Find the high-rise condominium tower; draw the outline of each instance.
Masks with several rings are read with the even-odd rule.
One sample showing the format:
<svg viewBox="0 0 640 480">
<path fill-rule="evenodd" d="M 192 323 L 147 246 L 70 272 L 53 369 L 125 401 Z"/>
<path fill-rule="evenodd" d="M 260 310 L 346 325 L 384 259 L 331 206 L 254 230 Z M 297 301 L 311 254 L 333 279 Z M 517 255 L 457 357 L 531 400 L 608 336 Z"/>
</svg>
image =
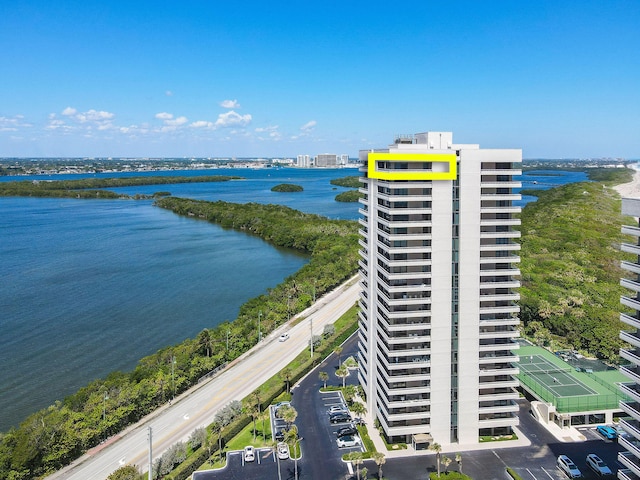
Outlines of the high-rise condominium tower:
<svg viewBox="0 0 640 480">
<path fill-rule="evenodd" d="M 509 433 L 517 422 L 517 356 L 511 351 L 517 348 L 519 268 L 518 219 L 520 195 L 513 191 L 522 185 L 513 178 L 520 174 L 521 151 L 513 149 L 480 149 L 478 145 L 458 145 L 453 143 L 452 132 L 429 132 L 397 138 L 387 149 L 361 152 L 363 178 L 361 220 L 361 282 L 359 347 L 360 351 L 360 381 L 365 391 L 368 409 L 380 422 L 389 441 L 410 443 L 477 444 L 480 435 Z"/>
</svg>

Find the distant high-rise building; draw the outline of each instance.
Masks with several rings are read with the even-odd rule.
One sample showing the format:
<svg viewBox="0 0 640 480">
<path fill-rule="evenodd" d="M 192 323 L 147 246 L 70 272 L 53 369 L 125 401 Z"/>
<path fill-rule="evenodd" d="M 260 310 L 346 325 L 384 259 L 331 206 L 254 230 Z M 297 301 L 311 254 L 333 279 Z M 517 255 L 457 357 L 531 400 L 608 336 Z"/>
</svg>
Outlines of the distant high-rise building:
<svg viewBox="0 0 640 480">
<path fill-rule="evenodd" d="M 318 154 L 315 159 L 315 167 L 337 167 L 337 154 Z"/>
<path fill-rule="evenodd" d="M 349 155 L 347 154 L 341 154 L 339 158 L 338 163 L 341 166 L 346 166 L 349 162 Z"/>
<path fill-rule="evenodd" d="M 618 478 L 623 479 L 635 480 L 640 479 L 640 312 L 640 225 L 636 226 L 622 226 L 622 232 L 633 237 L 633 243 L 624 243 L 621 247 L 622 251 L 635 255 L 635 261 L 623 261 L 621 265 L 623 269 L 629 273 L 629 278 L 622 278 L 620 284 L 632 291 L 631 295 L 621 297 L 621 304 L 632 313 L 621 313 L 620 320 L 629 326 L 632 330 L 620 332 L 620 338 L 631 346 L 620 350 L 620 356 L 629 363 L 620 367 L 620 372 L 629 378 L 629 382 L 620 384 L 621 392 L 629 397 L 630 401 L 620 401 L 620 408 L 631 417 L 620 419 L 620 425 L 630 436 L 621 435 L 618 440 L 619 445 L 627 450 L 618 454 L 618 459 L 626 468 L 618 470 Z M 622 198 L 622 214 L 640 218 L 640 198 Z"/>
<path fill-rule="evenodd" d="M 522 185 L 514 177 L 520 175 L 521 149 L 480 149 L 478 145 L 454 145 L 451 132 L 429 132 L 397 138 L 387 149 L 361 152 L 363 178 L 361 220 L 362 245 L 360 265 L 361 281 L 359 336 L 360 381 L 365 391 L 368 409 L 379 421 L 389 441 L 406 443 L 477 444 L 480 435 L 508 434 L 518 422 L 516 355 L 519 319 L 518 242 L 519 208 L 515 202 L 521 198 L 514 190 Z"/>
<path fill-rule="evenodd" d="M 297 155 L 297 160 L 296 164 L 298 167 L 305 168 L 309 168 L 311 165 L 310 155 Z"/>
</svg>

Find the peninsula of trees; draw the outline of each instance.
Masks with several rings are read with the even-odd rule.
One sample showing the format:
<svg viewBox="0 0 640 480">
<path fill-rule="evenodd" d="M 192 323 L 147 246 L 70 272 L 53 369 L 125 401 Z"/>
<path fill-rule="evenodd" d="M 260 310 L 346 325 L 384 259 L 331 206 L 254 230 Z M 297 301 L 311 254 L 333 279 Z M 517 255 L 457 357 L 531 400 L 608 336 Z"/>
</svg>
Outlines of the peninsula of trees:
<svg viewBox="0 0 640 480">
<path fill-rule="evenodd" d="M 140 177 L 105 178 L 92 178 L 73 180 L 39 181 L 40 180 L 9 182 L 0 182 L 0 196 L 41 197 L 74 198 L 139 198 L 144 196 L 139 195 L 135 197 L 102 189 L 110 188 L 151 185 L 166 185 L 171 184 L 219 182 L 242 179 L 242 177 L 230 176 L 195 176 L 191 177 L 183 176 L 142 176 Z M 168 195 L 168 192 L 161 192 L 158 196 Z"/>
</svg>

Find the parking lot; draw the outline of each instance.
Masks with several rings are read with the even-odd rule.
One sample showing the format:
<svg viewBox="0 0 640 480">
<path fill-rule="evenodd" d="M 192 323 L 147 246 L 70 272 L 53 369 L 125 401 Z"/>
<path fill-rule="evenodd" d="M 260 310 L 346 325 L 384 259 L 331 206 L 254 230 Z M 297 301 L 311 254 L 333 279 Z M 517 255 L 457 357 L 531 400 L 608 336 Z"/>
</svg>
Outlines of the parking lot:
<svg viewBox="0 0 640 480">
<path fill-rule="evenodd" d="M 463 471 L 476 480 L 505 480 L 505 466 L 511 466 L 524 480 L 567 480 L 566 476 L 555 466 L 558 455 L 568 455 L 576 464 L 587 480 L 600 478 L 586 466 L 586 454 L 594 453 L 601 457 L 614 471 L 621 466 L 617 463 L 617 454 L 620 448 L 615 440 L 608 440 L 596 431 L 595 427 L 586 427 L 579 429 L 587 440 L 583 442 L 561 442 L 535 421 L 528 412 L 530 407 L 526 400 L 520 399 L 520 429 L 532 443 L 529 447 L 504 448 L 498 443 L 491 449 L 462 452 Z M 321 393 L 322 381 L 317 377 L 320 370 L 329 373 L 329 385 L 341 385 L 342 381 L 334 375 L 339 361 L 333 356 L 293 387 L 291 403 L 298 413 L 295 423 L 298 428 L 302 456 L 298 462 L 298 478 L 302 480 L 355 478 L 355 474 L 351 476 L 347 465 L 341 458 L 344 453 L 362 450 L 360 446 L 339 448 L 336 441 L 336 433 L 345 423 L 330 424 L 328 412 L 333 407 L 341 407 L 344 403 L 340 392 Z M 240 453 L 230 453 L 227 467 L 214 474 L 199 473 L 195 480 L 232 479 L 246 480 L 279 479 L 276 458 L 271 451 L 261 451 L 259 461 L 243 465 Z M 436 470 L 435 454 L 396 458 L 388 457 L 384 466 L 384 477 L 390 480 L 423 480 L 431 472 Z M 294 460 L 281 461 L 281 479 L 294 480 Z M 356 349 L 355 336 L 344 345 L 343 358 Z M 373 461 L 368 460 L 364 462 L 370 473 L 368 478 L 374 478 L 378 468 Z M 347 379 L 347 384 L 357 384 L 356 375 L 350 375 Z M 455 461 L 450 469 L 457 470 Z M 454 453 L 444 453 L 451 458 Z M 277 421 L 271 425 L 279 426 Z"/>
</svg>

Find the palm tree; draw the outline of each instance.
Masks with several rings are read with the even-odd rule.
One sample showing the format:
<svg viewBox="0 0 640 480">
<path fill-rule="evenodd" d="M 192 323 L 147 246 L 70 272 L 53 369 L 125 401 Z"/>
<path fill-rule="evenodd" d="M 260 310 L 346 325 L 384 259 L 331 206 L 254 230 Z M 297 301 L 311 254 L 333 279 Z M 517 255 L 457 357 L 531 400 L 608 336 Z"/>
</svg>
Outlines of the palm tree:
<svg viewBox="0 0 640 480">
<path fill-rule="evenodd" d="M 253 440 L 256 441 L 256 421 L 260 414 L 260 407 L 259 403 L 254 402 L 252 397 L 250 397 L 245 400 L 245 404 L 243 409 L 252 417 L 253 423 Z"/>
<path fill-rule="evenodd" d="M 348 369 L 343 365 L 342 365 L 336 370 L 335 375 L 341 378 L 342 378 L 342 386 L 344 389 L 345 385 L 345 382 L 346 378 L 349 374 Z"/>
<path fill-rule="evenodd" d="M 378 479 L 382 479 L 382 465 L 386 464 L 386 459 L 384 454 L 381 452 L 376 451 L 372 453 L 372 458 L 378 467 Z"/>
<path fill-rule="evenodd" d="M 199 345 L 205 349 L 207 357 L 210 357 L 212 346 L 212 338 L 209 330 L 205 327 L 198 335 L 197 339 Z"/>
<path fill-rule="evenodd" d="M 460 453 L 456 453 L 455 456 L 455 460 L 458 464 L 458 470 L 460 473 L 464 473 L 462 471 L 462 457 Z"/>
<path fill-rule="evenodd" d="M 322 382 L 323 380 L 324 386 L 325 390 L 327 386 L 327 381 L 329 378 L 329 376 L 327 372 L 322 371 L 319 373 L 319 377 Z"/>
<path fill-rule="evenodd" d="M 365 405 L 360 401 L 356 401 L 350 406 L 350 410 L 354 412 L 358 417 L 361 417 L 366 414 L 367 410 Z"/>
<path fill-rule="evenodd" d="M 297 412 L 294 407 L 290 405 L 286 405 L 280 408 L 280 414 L 282 418 L 287 424 L 287 429 L 290 429 L 292 424 L 294 423 L 297 417 Z"/>
<path fill-rule="evenodd" d="M 258 389 L 251 394 L 254 401 L 257 406 L 259 416 L 261 415 L 262 411 L 260 390 Z M 265 419 L 263 415 L 262 417 L 262 432 L 263 440 L 265 437 Z M 254 426 L 254 431 L 255 429 L 255 424 Z M 255 440 L 255 435 L 254 438 Z"/>
<path fill-rule="evenodd" d="M 452 463 L 452 459 L 448 457 L 443 455 L 441 459 L 441 461 L 445 468 L 445 473 L 447 473 L 449 465 Z"/>
<path fill-rule="evenodd" d="M 292 425 L 290 429 L 285 432 L 285 440 L 290 446 L 293 445 L 293 448 L 290 448 L 290 453 L 292 450 L 293 455 L 289 454 L 294 460 L 294 476 L 295 480 L 298 480 L 298 471 L 297 467 L 298 453 L 298 444 L 300 439 L 298 436 L 298 431 L 296 426 Z"/>
<path fill-rule="evenodd" d="M 285 379 L 286 383 L 286 390 L 287 394 L 290 392 L 289 387 L 290 387 L 289 383 L 291 379 L 292 373 L 291 369 L 287 367 L 285 367 L 281 372 L 282 377 Z"/>
<path fill-rule="evenodd" d="M 356 469 L 357 479 L 360 480 L 360 466 L 363 462 L 363 456 L 362 452 L 350 452 L 347 457 L 356 467 Z"/>
<path fill-rule="evenodd" d="M 441 445 L 436 442 L 434 442 L 429 447 L 429 449 L 437 453 L 436 454 L 437 472 L 438 477 L 440 477 L 440 458 L 442 449 Z"/>
<path fill-rule="evenodd" d="M 271 448 L 273 453 L 276 457 L 278 469 L 278 480 L 282 480 L 280 465 L 280 459 L 278 455 L 277 454 L 277 446 L 279 442 L 274 440 L 273 440 L 268 444 Z"/>
<path fill-rule="evenodd" d="M 337 346 L 334 348 L 334 352 L 337 356 L 338 355 L 339 360 L 338 364 L 340 365 L 342 363 L 341 360 L 341 354 L 343 350 L 342 346 Z"/>
</svg>

